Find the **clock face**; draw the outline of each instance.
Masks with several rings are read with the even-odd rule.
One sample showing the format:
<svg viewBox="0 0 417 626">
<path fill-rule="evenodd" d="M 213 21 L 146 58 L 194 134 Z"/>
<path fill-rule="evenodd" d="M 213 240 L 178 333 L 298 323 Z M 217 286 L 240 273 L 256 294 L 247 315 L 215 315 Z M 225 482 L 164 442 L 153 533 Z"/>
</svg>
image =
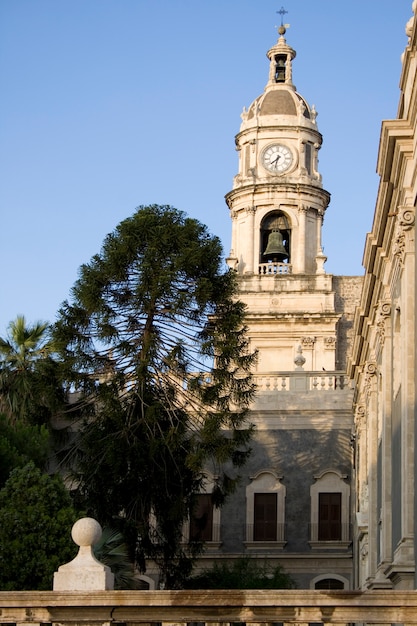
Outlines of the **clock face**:
<svg viewBox="0 0 417 626">
<path fill-rule="evenodd" d="M 282 173 L 289 169 L 293 161 L 293 156 L 289 148 L 280 144 L 273 144 L 266 148 L 262 156 L 262 164 L 269 172 Z"/>
</svg>

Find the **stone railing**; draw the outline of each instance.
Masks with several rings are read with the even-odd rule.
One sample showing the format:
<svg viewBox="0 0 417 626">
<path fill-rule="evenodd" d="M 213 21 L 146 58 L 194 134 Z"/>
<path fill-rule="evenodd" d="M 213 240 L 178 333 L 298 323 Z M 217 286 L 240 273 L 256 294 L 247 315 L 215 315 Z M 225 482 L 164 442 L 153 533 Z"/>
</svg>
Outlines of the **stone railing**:
<svg viewBox="0 0 417 626">
<path fill-rule="evenodd" d="M 350 381 L 345 373 L 339 371 L 315 372 L 291 371 L 293 372 L 281 372 L 266 374 L 254 374 L 254 380 L 258 390 L 265 391 L 290 391 L 295 389 L 298 391 L 333 391 L 337 390 L 341 391 L 350 389 L 351 385 Z"/>
<path fill-rule="evenodd" d="M 258 267 L 258 273 L 261 275 L 286 275 L 292 273 L 292 267 L 290 264 L 278 262 L 270 262 L 266 263 L 260 263 Z"/>
<path fill-rule="evenodd" d="M 417 624 L 417 591 L 360 591 L 259 590 L 113 591 L 114 578 L 109 568 L 97 561 L 92 552 L 92 547 L 101 537 L 101 526 L 92 518 L 83 518 L 74 525 L 72 535 L 74 540 L 80 547 L 78 555 L 69 563 L 62 565 L 54 575 L 54 591 L 32 591 L 0 592 L 0 624 L 11 626 L 35 625 L 62 626 L 108 626 L 112 625 L 134 626 L 158 624 L 162 626 L 220 625 L 243 624 L 254 624 L 264 626 L 280 623 L 284 625 L 305 626 L 312 623 L 333 624 Z"/>
<path fill-rule="evenodd" d="M 144 591 L 0 592 L 0 624 L 21 626 L 25 625 L 94 626 L 158 624 L 165 626 L 184 626 L 197 623 L 212 625 L 239 623 L 267 626 L 277 623 L 306 626 L 311 623 L 338 624 L 417 624 L 417 591 L 370 591 L 364 592 L 344 591 L 276 590 L 195 590 L 189 591 Z"/>
</svg>

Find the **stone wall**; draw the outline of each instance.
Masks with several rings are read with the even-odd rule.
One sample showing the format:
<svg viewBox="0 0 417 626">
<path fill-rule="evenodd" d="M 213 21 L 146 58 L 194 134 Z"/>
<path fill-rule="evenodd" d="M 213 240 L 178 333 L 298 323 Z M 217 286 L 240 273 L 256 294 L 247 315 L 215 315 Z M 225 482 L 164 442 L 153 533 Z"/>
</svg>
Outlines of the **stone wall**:
<svg viewBox="0 0 417 626">
<path fill-rule="evenodd" d="M 347 359 L 350 353 L 353 339 L 353 321 L 356 308 L 359 304 L 363 285 L 363 276 L 333 276 L 333 288 L 335 292 L 335 308 L 337 313 L 341 315 L 341 319 L 338 323 L 338 331 L 336 353 L 336 370 L 345 371 L 347 364 Z"/>
</svg>

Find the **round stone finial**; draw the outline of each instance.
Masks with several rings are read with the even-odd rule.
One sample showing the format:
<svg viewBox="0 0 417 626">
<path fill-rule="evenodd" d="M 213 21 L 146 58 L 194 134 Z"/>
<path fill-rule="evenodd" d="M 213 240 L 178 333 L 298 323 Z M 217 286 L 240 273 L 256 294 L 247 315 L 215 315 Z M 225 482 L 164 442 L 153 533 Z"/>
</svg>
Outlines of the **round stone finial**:
<svg viewBox="0 0 417 626">
<path fill-rule="evenodd" d="M 282 36 L 285 35 L 286 31 L 285 25 L 281 24 L 278 29 L 279 36 L 280 35 Z"/>
<path fill-rule="evenodd" d="M 100 540 L 102 533 L 102 529 L 99 523 L 94 518 L 86 517 L 76 521 L 72 528 L 71 535 L 74 542 L 79 546 L 91 546 L 95 544 Z"/>
<path fill-rule="evenodd" d="M 302 353 L 302 348 L 300 344 L 297 349 L 297 352 L 294 362 L 297 367 L 297 369 L 302 369 L 303 365 L 305 364 L 306 360 Z"/>
</svg>

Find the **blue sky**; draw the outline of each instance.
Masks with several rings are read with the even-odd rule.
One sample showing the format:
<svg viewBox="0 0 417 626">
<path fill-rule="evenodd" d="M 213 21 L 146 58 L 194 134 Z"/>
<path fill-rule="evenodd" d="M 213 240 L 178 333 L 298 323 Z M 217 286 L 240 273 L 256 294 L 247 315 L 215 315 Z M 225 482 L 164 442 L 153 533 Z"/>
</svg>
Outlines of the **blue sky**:
<svg viewBox="0 0 417 626">
<path fill-rule="evenodd" d="M 318 128 L 325 138 L 319 161 L 324 187 L 332 194 L 323 229 L 323 243 L 327 257 L 326 272 L 336 274 L 362 274 L 362 255 L 366 232 L 371 228 L 378 183 L 375 171 L 381 120 L 396 117 L 399 96 L 400 56 L 407 43 L 404 27 L 411 14 L 411 0 L 205 0 L 0 0 L 0 208 L 1 244 L 0 335 L 4 336 L 8 323 L 21 313 L 30 321 L 54 321 L 60 303 L 68 297 L 81 265 L 97 253 L 106 234 L 142 204 L 170 204 L 207 224 L 211 232 L 221 238 L 227 256 L 230 246 L 230 220 L 224 198 L 238 169 L 233 137 L 239 130 L 241 110 L 261 94 L 268 78 L 267 51 L 276 41 L 282 3 L 286 7 L 287 41 L 298 53 L 293 65 L 293 78 L 298 90 L 318 110 Z"/>
</svg>

